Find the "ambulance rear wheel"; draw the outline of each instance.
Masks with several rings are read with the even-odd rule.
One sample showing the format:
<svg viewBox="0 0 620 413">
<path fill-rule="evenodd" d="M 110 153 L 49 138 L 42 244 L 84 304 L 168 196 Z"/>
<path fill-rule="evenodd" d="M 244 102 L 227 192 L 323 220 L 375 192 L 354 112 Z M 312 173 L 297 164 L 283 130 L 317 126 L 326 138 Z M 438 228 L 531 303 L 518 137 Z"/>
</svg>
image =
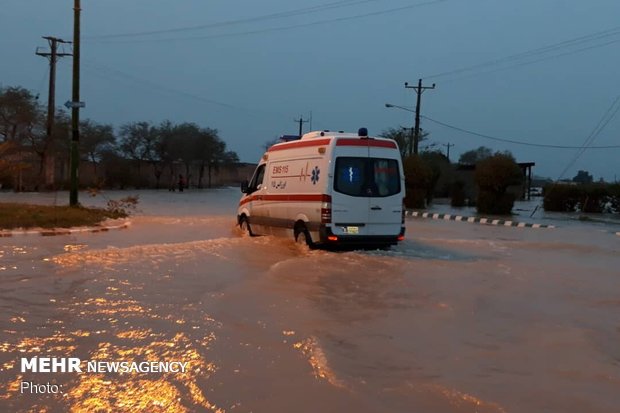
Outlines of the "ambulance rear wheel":
<svg viewBox="0 0 620 413">
<path fill-rule="evenodd" d="M 243 216 L 240 220 L 239 225 L 241 230 L 243 234 L 246 234 L 250 236 L 254 236 L 254 234 L 253 234 L 249 223 L 247 217 Z"/>
<path fill-rule="evenodd" d="M 312 243 L 310 236 L 306 228 L 301 226 L 296 228 L 295 233 L 295 240 L 298 245 L 303 245 L 311 247 Z"/>
</svg>

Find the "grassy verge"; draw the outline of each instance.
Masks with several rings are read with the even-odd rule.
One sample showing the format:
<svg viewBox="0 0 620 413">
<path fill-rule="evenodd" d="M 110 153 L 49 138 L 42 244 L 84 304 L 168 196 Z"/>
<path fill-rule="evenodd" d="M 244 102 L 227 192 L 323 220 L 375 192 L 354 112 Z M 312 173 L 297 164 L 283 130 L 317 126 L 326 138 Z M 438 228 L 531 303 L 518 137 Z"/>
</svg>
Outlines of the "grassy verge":
<svg viewBox="0 0 620 413">
<path fill-rule="evenodd" d="M 110 211 L 102 209 L 80 207 L 74 208 L 66 206 L 47 206 L 12 203 L 0 203 L 0 230 L 6 229 L 43 227 L 44 228 L 65 228 L 81 226 L 94 226 L 109 218 L 113 219 L 127 217 L 126 213 L 119 211 Z"/>
</svg>

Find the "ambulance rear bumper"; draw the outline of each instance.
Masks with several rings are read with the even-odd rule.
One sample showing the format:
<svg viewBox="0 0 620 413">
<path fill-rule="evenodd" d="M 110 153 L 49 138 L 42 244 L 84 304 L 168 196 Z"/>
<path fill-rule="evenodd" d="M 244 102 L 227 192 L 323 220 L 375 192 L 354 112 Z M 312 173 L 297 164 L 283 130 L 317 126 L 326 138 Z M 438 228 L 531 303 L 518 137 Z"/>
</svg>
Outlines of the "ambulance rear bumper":
<svg viewBox="0 0 620 413">
<path fill-rule="evenodd" d="M 401 232 L 397 235 L 334 235 L 330 227 L 322 225 L 319 230 L 319 242 L 320 246 L 325 247 L 351 246 L 354 247 L 382 247 L 396 245 L 400 241 L 404 240 L 405 230 L 405 226 L 401 227 Z"/>
</svg>

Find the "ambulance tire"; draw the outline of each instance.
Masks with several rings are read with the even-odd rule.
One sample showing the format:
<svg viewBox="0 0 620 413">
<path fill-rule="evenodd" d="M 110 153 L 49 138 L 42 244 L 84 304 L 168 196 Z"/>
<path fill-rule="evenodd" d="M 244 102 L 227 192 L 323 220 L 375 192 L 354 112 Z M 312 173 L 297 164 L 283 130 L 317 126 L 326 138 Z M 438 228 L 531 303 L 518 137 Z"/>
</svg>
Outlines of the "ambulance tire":
<svg viewBox="0 0 620 413">
<path fill-rule="evenodd" d="M 305 245 L 309 247 L 312 247 L 312 243 L 310 235 L 304 225 L 298 225 L 295 229 L 295 240 L 297 244 L 301 245 Z"/>
<path fill-rule="evenodd" d="M 254 236 L 249 223 L 247 217 L 243 216 L 240 220 L 239 224 L 240 230 L 241 228 L 242 233 L 247 234 L 252 237 Z"/>
</svg>

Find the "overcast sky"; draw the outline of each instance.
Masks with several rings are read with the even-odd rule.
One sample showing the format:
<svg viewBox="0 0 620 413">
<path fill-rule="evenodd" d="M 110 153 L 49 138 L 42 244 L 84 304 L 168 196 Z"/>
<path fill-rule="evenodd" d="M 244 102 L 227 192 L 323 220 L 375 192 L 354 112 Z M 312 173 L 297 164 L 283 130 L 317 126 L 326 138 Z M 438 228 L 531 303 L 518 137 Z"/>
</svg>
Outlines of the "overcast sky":
<svg viewBox="0 0 620 413">
<path fill-rule="evenodd" d="M 413 126 L 413 113 L 384 106 L 389 103 L 414 109 L 415 93 L 403 86 L 423 77 L 425 85 L 437 84 L 436 89 L 424 92 L 422 103 L 422 126 L 437 145 L 450 143 L 452 161 L 462 152 L 482 146 L 511 151 L 520 162 L 535 162 L 534 174 L 557 179 L 568 166 L 565 177 L 572 178 L 580 168 L 588 170 L 597 178 L 620 179 L 620 115 L 614 116 L 620 108 L 620 0 L 368 0 L 362 1 L 310 0 L 302 2 L 279 0 L 82 0 L 82 101 L 87 102 L 81 117 L 117 126 L 134 121 L 192 122 L 219 130 L 221 138 L 246 162 L 257 162 L 266 141 L 299 130 L 293 119 L 312 117 L 312 129 L 355 131 L 363 125 L 374 135 L 390 127 Z M 73 40 L 73 0 L 2 0 L 0 15 L 0 85 L 22 86 L 47 99 L 48 61 L 34 53 L 37 46 L 47 46 L 41 35 Z M 64 58 L 58 65 L 57 100 L 60 104 L 71 98 L 71 58 Z M 617 146 L 605 149 L 590 149 L 572 163 L 579 150 L 521 145 L 465 133 L 459 129 L 501 139 L 540 145 L 571 146 Z"/>
</svg>

